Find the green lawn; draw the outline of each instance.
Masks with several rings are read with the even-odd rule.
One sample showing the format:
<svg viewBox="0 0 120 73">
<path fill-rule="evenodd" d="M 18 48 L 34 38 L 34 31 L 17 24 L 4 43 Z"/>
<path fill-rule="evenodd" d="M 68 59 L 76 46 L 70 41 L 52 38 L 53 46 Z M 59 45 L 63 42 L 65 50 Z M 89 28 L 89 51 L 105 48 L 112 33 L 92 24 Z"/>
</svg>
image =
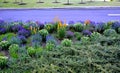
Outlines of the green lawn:
<svg viewBox="0 0 120 73">
<path fill-rule="evenodd" d="M 55 1 L 53 0 L 45 0 L 47 1 L 43 0 L 45 3 L 35 3 L 39 0 L 24 0 L 22 1 L 28 4 L 24 5 L 20 5 L 12 3 L 15 1 L 13 0 L 6 0 L 10 2 L 8 3 L 3 3 L 3 0 L 0 0 L 0 8 L 41 8 L 46 7 L 44 8 L 53 7 L 75 7 L 90 6 L 120 6 L 120 2 L 114 2 L 116 1 L 112 2 L 102 2 L 104 1 L 90 2 L 86 1 L 86 4 L 77 4 L 81 1 L 79 0 L 70 0 L 70 2 L 74 4 L 70 5 L 65 5 L 63 4 L 67 2 L 67 0 L 57 0 L 61 3 L 51 3 Z M 21 0 L 17 0 L 19 1 Z"/>
</svg>

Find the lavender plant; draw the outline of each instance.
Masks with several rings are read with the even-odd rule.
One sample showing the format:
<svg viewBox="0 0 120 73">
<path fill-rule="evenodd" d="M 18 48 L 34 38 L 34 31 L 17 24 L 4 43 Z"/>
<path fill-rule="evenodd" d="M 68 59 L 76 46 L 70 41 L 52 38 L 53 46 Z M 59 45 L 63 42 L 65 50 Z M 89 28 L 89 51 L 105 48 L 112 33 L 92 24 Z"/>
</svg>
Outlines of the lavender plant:
<svg viewBox="0 0 120 73">
<path fill-rule="evenodd" d="M 72 39 L 74 36 L 74 32 L 70 31 L 67 31 L 66 33 L 66 37 L 70 39 Z"/>
</svg>

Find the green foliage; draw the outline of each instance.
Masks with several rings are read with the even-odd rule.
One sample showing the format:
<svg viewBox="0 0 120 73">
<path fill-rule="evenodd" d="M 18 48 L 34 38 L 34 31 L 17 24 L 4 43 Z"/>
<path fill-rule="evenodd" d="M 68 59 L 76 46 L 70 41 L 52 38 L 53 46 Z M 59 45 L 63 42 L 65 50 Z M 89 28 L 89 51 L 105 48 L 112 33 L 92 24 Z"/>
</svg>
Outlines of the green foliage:
<svg viewBox="0 0 120 73">
<path fill-rule="evenodd" d="M 40 35 L 42 36 L 42 40 L 45 41 L 47 35 L 49 34 L 47 30 L 45 29 L 43 29 L 39 31 Z"/>
<path fill-rule="evenodd" d="M 51 24 L 47 24 L 46 23 L 45 28 L 49 33 L 52 33 L 54 30 L 54 26 Z"/>
<path fill-rule="evenodd" d="M 117 34 L 115 30 L 113 29 L 107 29 L 102 33 L 106 36 L 115 36 Z"/>
<path fill-rule="evenodd" d="M 0 35 L 0 41 L 2 41 L 4 37 L 4 34 Z"/>
<path fill-rule="evenodd" d="M 45 29 L 40 30 L 39 32 L 42 37 L 46 37 L 48 35 L 48 31 Z"/>
<path fill-rule="evenodd" d="M 90 38 L 88 37 L 83 36 L 82 38 L 81 36 L 81 43 L 85 45 L 85 44 L 89 44 L 90 42 Z"/>
<path fill-rule="evenodd" d="M 71 46 L 73 42 L 72 41 L 68 39 L 63 39 L 65 40 L 62 40 L 61 44 L 64 46 L 69 47 Z"/>
<path fill-rule="evenodd" d="M 40 57 L 41 56 L 43 51 L 44 51 L 42 47 L 37 48 L 35 49 L 36 51 L 36 57 Z"/>
<path fill-rule="evenodd" d="M 120 28 L 118 28 L 118 32 L 120 35 Z"/>
<path fill-rule="evenodd" d="M 65 37 L 66 32 L 66 28 L 65 27 L 61 27 L 60 29 L 59 27 L 57 34 L 58 32 L 58 36 L 61 40 L 62 39 Z"/>
<path fill-rule="evenodd" d="M 4 68 L 7 64 L 8 57 L 4 56 L 0 56 L 0 68 Z"/>
<path fill-rule="evenodd" d="M 74 26 L 74 30 L 77 32 L 81 32 L 83 29 L 83 25 L 81 24 L 75 24 Z"/>
<path fill-rule="evenodd" d="M 30 56 L 34 56 L 36 52 L 36 51 L 33 47 L 29 47 L 28 46 L 27 51 Z"/>
<path fill-rule="evenodd" d="M 74 35 L 78 41 L 79 40 L 80 40 L 83 35 L 81 33 L 77 32 L 75 32 Z"/>
<path fill-rule="evenodd" d="M 2 52 L 0 52 L 0 56 L 4 56 L 4 53 Z"/>
<path fill-rule="evenodd" d="M 7 41 L 10 41 L 11 38 L 17 35 L 13 33 L 7 33 L 3 36 L 5 37 Z"/>
<path fill-rule="evenodd" d="M 7 50 L 10 45 L 11 44 L 7 41 L 1 41 L 0 44 L 0 49 Z"/>
<path fill-rule="evenodd" d="M 54 49 L 53 50 L 48 52 L 46 50 L 42 55 L 41 53 L 41 57 L 36 59 L 37 58 L 30 58 L 26 60 L 23 61 L 23 60 L 16 63 L 15 66 L 8 68 L 11 69 L 10 72 L 17 72 L 19 71 L 20 73 L 24 72 L 35 73 L 33 72 L 48 73 L 70 73 L 68 72 L 75 73 L 119 73 L 119 67 L 120 67 L 119 63 L 120 57 L 119 59 L 120 48 L 116 46 L 102 46 L 98 44 L 90 45 L 86 44 L 88 45 L 74 45 L 70 47 L 61 47 L 59 50 L 58 48 Z M 6 72 L 8 69 L 7 69 L 3 71 Z"/>
<path fill-rule="evenodd" d="M 46 49 L 49 50 L 51 50 L 55 48 L 55 44 L 51 43 L 47 43 L 46 45 Z"/>
<path fill-rule="evenodd" d="M 9 52 L 11 57 L 14 58 L 18 58 L 19 54 L 18 56 L 18 52 L 19 46 L 16 44 L 12 44 L 9 48 Z"/>
<path fill-rule="evenodd" d="M 97 32 L 93 32 L 90 36 L 90 39 L 94 42 L 98 42 L 102 37 L 102 35 L 101 34 Z"/>
</svg>

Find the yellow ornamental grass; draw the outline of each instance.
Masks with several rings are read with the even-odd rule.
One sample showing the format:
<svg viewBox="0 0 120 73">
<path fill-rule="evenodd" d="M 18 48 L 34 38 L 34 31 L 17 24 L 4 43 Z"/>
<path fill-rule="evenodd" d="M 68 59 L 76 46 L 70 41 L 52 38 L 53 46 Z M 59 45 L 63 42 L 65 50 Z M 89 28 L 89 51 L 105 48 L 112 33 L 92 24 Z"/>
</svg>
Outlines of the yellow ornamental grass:
<svg viewBox="0 0 120 73">
<path fill-rule="evenodd" d="M 37 30 L 34 26 L 34 32 L 35 34 Z"/>
<path fill-rule="evenodd" d="M 58 29 L 59 30 L 60 28 L 64 28 L 68 25 L 64 24 L 61 24 L 63 23 L 59 21 L 58 24 L 57 30 Z"/>
</svg>

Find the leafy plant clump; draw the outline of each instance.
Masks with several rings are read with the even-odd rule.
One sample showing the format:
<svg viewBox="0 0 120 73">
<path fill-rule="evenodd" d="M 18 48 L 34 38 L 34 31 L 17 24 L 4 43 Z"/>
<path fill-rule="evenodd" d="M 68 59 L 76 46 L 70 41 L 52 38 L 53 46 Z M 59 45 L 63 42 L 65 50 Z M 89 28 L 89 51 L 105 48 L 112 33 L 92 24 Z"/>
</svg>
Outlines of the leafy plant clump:
<svg viewBox="0 0 120 73">
<path fill-rule="evenodd" d="M 4 56 L 0 56 L 0 69 L 4 68 L 7 64 L 8 58 L 9 57 Z"/>
<path fill-rule="evenodd" d="M 49 34 L 47 30 L 45 29 L 43 29 L 39 31 L 40 35 L 42 36 L 42 40 L 45 41 L 46 40 L 46 36 Z"/>
<path fill-rule="evenodd" d="M 1 41 L 0 44 L 0 49 L 5 50 L 7 50 L 10 45 L 11 44 L 7 41 Z"/>
<path fill-rule="evenodd" d="M 81 24 L 75 24 L 74 26 L 74 30 L 77 32 L 79 32 L 83 31 L 83 25 Z"/>
<path fill-rule="evenodd" d="M 16 44 L 12 44 L 9 48 L 10 57 L 14 58 L 18 58 L 19 55 L 18 54 L 19 46 Z"/>
<path fill-rule="evenodd" d="M 68 39 L 64 39 L 61 43 L 63 46 L 70 47 L 72 45 L 72 41 Z"/>
<path fill-rule="evenodd" d="M 111 36 L 115 36 L 117 34 L 115 30 L 113 29 L 108 29 L 103 32 L 105 36 L 108 36 L 106 37 Z"/>
</svg>

